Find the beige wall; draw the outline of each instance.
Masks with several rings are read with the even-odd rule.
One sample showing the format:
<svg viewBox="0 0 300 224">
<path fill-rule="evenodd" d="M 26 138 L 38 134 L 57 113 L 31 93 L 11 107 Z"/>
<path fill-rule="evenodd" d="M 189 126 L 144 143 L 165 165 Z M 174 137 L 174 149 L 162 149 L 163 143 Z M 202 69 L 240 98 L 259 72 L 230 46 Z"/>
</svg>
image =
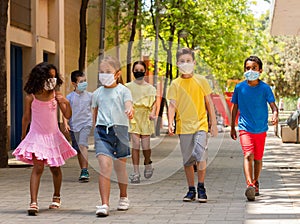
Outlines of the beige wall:
<svg viewBox="0 0 300 224">
<path fill-rule="evenodd" d="M 79 33 L 80 29 L 79 24 L 79 15 L 80 11 L 81 1 L 67 0 L 65 0 L 65 9 L 64 20 L 65 28 L 64 32 L 65 38 L 65 42 L 64 46 L 65 52 L 65 79 L 66 93 L 73 91 L 73 88 L 71 84 L 70 75 L 71 72 L 78 69 L 79 47 Z"/>
</svg>

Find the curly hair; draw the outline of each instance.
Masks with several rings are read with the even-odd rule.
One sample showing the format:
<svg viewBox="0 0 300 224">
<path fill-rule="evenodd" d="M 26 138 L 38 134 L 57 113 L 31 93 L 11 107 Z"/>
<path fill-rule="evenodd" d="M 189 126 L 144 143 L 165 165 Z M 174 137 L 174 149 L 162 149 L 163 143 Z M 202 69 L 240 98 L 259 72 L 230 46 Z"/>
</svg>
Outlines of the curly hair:
<svg viewBox="0 0 300 224">
<path fill-rule="evenodd" d="M 55 70 L 55 78 L 57 78 L 57 82 L 56 87 L 60 87 L 61 86 L 63 82 L 59 75 L 55 66 L 46 62 L 43 62 L 38 64 L 30 71 L 29 77 L 25 85 L 24 90 L 27 94 L 34 94 L 39 93 L 43 91 L 45 82 L 47 82 L 50 77 L 50 70 L 53 69 Z"/>
</svg>

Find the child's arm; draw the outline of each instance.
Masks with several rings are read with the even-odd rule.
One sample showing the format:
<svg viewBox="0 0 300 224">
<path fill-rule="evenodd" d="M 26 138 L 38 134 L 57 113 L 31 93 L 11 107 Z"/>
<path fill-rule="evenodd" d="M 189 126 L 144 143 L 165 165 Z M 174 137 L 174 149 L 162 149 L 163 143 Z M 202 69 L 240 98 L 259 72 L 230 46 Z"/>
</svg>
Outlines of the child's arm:
<svg viewBox="0 0 300 224">
<path fill-rule="evenodd" d="M 29 124 L 31 120 L 31 105 L 33 100 L 33 96 L 32 95 L 28 95 L 25 97 L 24 114 L 23 112 L 22 123 L 22 130 L 21 139 L 22 141 L 25 137 L 27 133 L 27 129 Z"/>
<path fill-rule="evenodd" d="M 125 104 L 125 114 L 127 115 L 128 119 L 132 119 L 133 117 L 134 112 L 133 108 L 133 104 L 132 101 L 126 101 Z"/>
<path fill-rule="evenodd" d="M 215 111 L 213 105 L 210 93 L 209 95 L 208 95 L 204 97 L 207 111 L 208 112 L 209 120 L 210 130 L 211 136 L 217 136 L 218 134 L 217 124 Z"/>
<path fill-rule="evenodd" d="M 174 100 L 170 100 L 169 106 L 168 109 L 168 131 L 170 136 L 173 136 L 174 134 L 174 127 L 173 122 L 174 124 L 174 119 L 176 107 L 176 101 Z"/>
<path fill-rule="evenodd" d="M 275 103 L 273 102 L 272 102 L 268 105 L 270 105 L 272 112 L 272 124 L 274 125 L 278 124 L 278 109 Z"/>
<path fill-rule="evenodd" d="M 238 111 L 238 104 L 233 104 L 233 106 L 231 116 L 231 129 L 230 134 L 232 139 L 235 140 L 237 139 L 237 136 L 235 128 L 235 124 L 236 118 Z"/>
<path fill-rule="evenodd" d="M 97 119 L 98 107 L 94 107 L 96 108 L 93 108 L 93 125 L 95 126 Z"/>
<path fill-rule="evenodd" d="M 155 100 L 152 106 L 152 109 L 150 114 L 149 117 L 150 120 L 154 120 L 156 117 L 156 108 L 157 108 L 156 104 L 156 100 Z"/>
<path fill-rule="evenodd" d="M 56 99 L 59 104 L 60 110 L 62 111 L 63 115 L 66 119 L 70 119 L 71 115 L 72 117 L 72 112 L 71 107 L 69 101 L 59 92 L 54 93 L 57 95 L 55 97 Z"/>
<path fill-rule="evenodd" d="M 70 127 L 68 122 L 70 121 L 64 117 L 63 118 L 63 124 L 64 130 L 65 132 L 69 132 L 70 131 Z"/>
</svg>

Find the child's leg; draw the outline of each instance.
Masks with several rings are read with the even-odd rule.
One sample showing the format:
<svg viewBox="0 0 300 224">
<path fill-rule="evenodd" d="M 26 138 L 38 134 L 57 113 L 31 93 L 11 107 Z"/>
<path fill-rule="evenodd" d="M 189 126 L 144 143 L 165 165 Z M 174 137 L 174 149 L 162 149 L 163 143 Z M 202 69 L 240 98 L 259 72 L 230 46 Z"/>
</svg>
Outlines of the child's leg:
<svg viewBox="0 0 300 224">
<path fill-rule="evenodd" d="M 62 175 L 61 168 L 59 167 L 50 167 L 50 170 L 52 174 L 54 189 L 53 198 L 53 202 L 57 202 L 60 203 L 60 193 L 62 181 Z"/>
<path fill-rule="evenodd" d="M 189 187 L 195 186 L 194 179 L 194 170 L 193 165 L 188 165 L 190 166 L 184 166 L 184 168 L 186 176 L 187 183 Z"/>
<path fill-rule="evenodd" d="M 251 153 L 249 153 L 244 156 L 244 173 L 246 181 L 247 184 L 251 184 L 253 181 L 253 165 L 254 155 Z"/>
<path fill-rule="evenodd" d="M 99 167 L 99 180 L 98 178 L 99 184 L 99 190 L 102 203 L 102 205 L 107 204 L 105 205 L 109 205 L 110 186 L 110 179 L 112 171 L 112 158 L 109 157 L 104 155 L 99 155 L 97 156 Z"/>
<path fill-rule="evenodd" d="M 262 169 L 262 160 L 254 160 L 254 180 L 258 180 Z"/>
<path fill-rule="evenodd" d="M 150 140 L 150 135 L 142 135 L 141 137 L 141 141 L 142 147 L 144 158 L 144 164 L 147 165 L 151 163 L 151 157 Z"/>
<path fill-rule="evenodd" d="M 197 162 L 197 171 L 198 179 L 198 183 L 204 183 L 205 179 L 206 171 L 206 161 L 199 161 L 201 162 Z"/>
<path fill-rule="evenodd" d="M 80 166 L 81 169 L 88 168 L 88 147 L 81 145 L 79 145 L 80 151 L 77 155 L 78 155 L 78 159 Z"/>
<path fill-rule="evenodd" d="M 128 177 L 126 167 L 126 158 L 122 158 L 124 159 L 119 159 L 115 161 L 114 162 L 114 168 L 117 176 L 119 188 L 120 190 L 120 198 L 123 197 L 127 197 L 127 193 Z"/>
<path fill-rule="evenodd" d="M 134 171 L 134 173 L 139 173 L 139 168 L 140 152 L 140 136 L 139 134 L 131 133 L 132 150 L 132 160 Z"/>
<path fill-rule="evenodd" d="M 40 179 L 42 174 L 44 170 L 44 161 L 40 160 L 37 160 L 37 159 L 34 154 L 33 157 L 33 167 L 30 180 L 30 187 L 31 203 L 37 203 L 37 197 L 40 183 Z"/>
</svg>

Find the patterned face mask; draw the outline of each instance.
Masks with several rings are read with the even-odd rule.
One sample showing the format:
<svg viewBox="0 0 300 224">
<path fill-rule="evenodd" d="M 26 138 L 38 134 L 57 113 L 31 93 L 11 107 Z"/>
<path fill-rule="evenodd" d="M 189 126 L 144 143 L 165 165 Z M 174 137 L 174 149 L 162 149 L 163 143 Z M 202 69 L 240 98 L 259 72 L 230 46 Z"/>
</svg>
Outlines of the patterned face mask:
<svg viewBox="0 0 300 224">
<path fill-rule="evenodd" d="M 52 90 L 56 87 L 57 79 L 58 78 L 49 78 L 45 83 L 44 85 L 44 89 L 48 91 Z"/>
<path fill-rule="evenodd" d="M 185 74 L 192 74 L 194 70 L 194 63 L 183 63 L 178 65 L 178 70 L 179 68 L 180 73 Z"/>
<path fill-rule="evenodd" d="M 107 86 L 111 86 L 116 81 L 114 77 L 114 74 L 112 73 L 99 73 L 99 80 L 102 85 Z"/>
<path fill-rule="evenodd" d="M 248 72 L 247 70 L 244 74 L 245 78 L 249 81 L 253 81 L 258 79 L 260 75 L 260 73 L 256 71 L 250 70 Z"/>
</svg>

